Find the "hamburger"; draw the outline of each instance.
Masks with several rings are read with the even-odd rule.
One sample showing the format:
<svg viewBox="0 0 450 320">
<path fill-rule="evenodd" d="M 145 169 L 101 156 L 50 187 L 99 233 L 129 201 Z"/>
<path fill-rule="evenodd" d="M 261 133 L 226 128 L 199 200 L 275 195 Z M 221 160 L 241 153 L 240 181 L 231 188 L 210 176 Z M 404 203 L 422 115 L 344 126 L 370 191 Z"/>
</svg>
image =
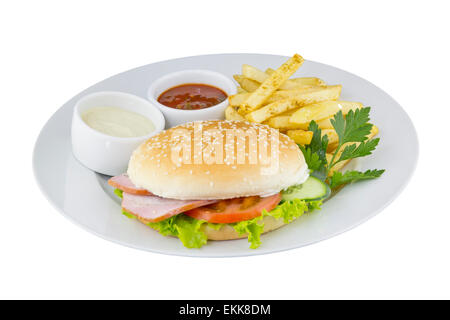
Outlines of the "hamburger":
<svg viewBox="0 0 450 320">
<path fill-rule="evenodd" d="M 320 201 L 327 194 L 322 190 L 324 184 L 319 180 L 309 176 L 309 171 L 302 152 L 292 139 L 265 125 L 240 121 L 198 121 L 185 124 L 164 131 L 142 143 L 132 154 L 129 163 L 127 173 L 112 178 L 107 182 L 114 188 L 117 195 L 122 198 L 122 213 L 131 218 L 134 218 L 165 235 L 178 237 L 187 248 L 198 248 L 206 244 L 208 240 L 227 240 L 247 238 L 251 248 L 257 248 L 261 243 L 261 234 L 277 229 L 294 220 L 306 212 L 319 207 Z"/>
</svg>

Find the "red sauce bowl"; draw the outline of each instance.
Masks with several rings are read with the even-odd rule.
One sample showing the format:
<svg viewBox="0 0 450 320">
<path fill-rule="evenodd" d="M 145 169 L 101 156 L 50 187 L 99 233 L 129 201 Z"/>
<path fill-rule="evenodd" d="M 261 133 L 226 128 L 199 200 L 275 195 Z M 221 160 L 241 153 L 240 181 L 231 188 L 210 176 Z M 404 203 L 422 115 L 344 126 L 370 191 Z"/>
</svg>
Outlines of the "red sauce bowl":
<svg viewBox="0 0 450 320">
<path fill-rule="evenodd" d="M 207 87 L 218 89 L 227 95 L 227 97 L 236 93 L 236 86 L 232 80 L 223 74 L 214 71 L 206 70 L 197 69 L 193 70 L 185 70 L 168 74 L 158 79 L 151 84 L 148 90 L 147 96 L 149 101 L 161 110 L 166 120 L 166 129 L 184 123 L 199 120 L 203 120 L 224 119 L 224 114 L 225 110 L 228 105 L 228 99 L 226 98 L 222 101 L 216 104 L 208 103 L 209 105 L 202 108 L 178 108 L 171 106 L 164 105 L 162 99 L 159 98 L 171 89 L 188 85 L 202 85 L 206 86 L 202 92 L 208 99 L 209 92 Z M 190 102 L 195 101 L 193 97 Z"/>
</svg>

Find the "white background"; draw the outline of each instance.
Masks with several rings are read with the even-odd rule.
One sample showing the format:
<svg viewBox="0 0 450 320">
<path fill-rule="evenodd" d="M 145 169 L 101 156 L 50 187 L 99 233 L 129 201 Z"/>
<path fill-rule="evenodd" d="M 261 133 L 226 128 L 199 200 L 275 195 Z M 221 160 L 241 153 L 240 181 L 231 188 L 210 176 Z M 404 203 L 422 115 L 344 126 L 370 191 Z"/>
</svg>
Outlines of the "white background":
<svg viewBox="0 0 450 320">
<path fill-rule="evenodd" d="M 0 238 L 0 298 L 90 298 L 211 299 L 378 298 L 450 298 L 450 218 L 448 186 L 449 81 L 449 24 L 447 1 L 213 1 L 42 1 L 2 1 L 0 5 L 0 26 L 1 164 L 2 168 Z M 297 52 L 306 58 L 335 66 L 366 78 L 390 94 L 404 107 L 416 126 L 420 142 L 419 165 L 408 187 L 391 205 L 376 217 L 345 234 L 305 248 L 269 255 L 244 258 L 218 259 L 181 258 L 148 253 L 110 243 L 75 226 L 56 211 L 41 194 L 33 177 L 31 159 L 34 142 L 46 121 L 61 105 L 83 89 L 111 75 L 152 62 L 190 55 L 243 52 L 289 55 Z"/>
</svg>

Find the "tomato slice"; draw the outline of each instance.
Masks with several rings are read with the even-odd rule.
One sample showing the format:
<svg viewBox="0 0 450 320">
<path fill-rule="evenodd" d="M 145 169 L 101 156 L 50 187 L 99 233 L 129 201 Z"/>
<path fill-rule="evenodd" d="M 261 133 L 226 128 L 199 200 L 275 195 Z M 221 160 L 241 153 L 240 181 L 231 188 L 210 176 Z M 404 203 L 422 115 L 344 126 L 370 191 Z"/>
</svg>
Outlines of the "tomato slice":
<svg viewBox="0 0 450 320">
<path fill-rule="evenodd" d="M 252 219 L 261 215 L 262 211 L 265 210 L 269 211 L 276 207 L 281 200 L 281 193 L 275 195 L 263 198 L 258 196 L 247 197 L 224 200 L 218 202 L 210 205 L 196 208 L 183 213 L 198 220 L 204 220 L 211 223 L 233 223 Z"/>
</svg>

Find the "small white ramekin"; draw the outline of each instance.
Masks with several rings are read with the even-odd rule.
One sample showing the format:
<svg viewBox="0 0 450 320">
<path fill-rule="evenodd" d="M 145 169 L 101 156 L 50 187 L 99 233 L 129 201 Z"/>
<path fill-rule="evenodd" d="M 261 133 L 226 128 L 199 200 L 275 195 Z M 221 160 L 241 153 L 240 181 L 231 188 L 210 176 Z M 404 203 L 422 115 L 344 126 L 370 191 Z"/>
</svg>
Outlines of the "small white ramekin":
<svg viewBox="0 0 450 320">
<path fill-rule="evenodd" d="M 161 112 L 155 106 L 144 99 L 131 94 L 120 92 L 112 92 L 107 91 L 93 93 L 85 96 L 78 101 L 75 106 L 72 121 L 71 136 L 73 153 L 76 159 L 91 170 L 108 175 L 117 175 L 126 172 L 129 159 L 133 150 L 150 137 L 164 130 L 165 124 L 165 119 Z M 81 115 L 85 110 L 95 107 L 111 107 L 117 107 L 143 115 L 152 121 L 155 127 L 154 131 L 147 135 L 143 136 L 127 138 L 107 135 L 89 127 L 83 120 Z"/>
<path fill-rule="evenodd" d="M 224 114 L 225 110 L 228 105 L 228 99 L 214 106 L 197 110 L 181 110 L 165 106 L 157 101 L 158 97 L 167 90 L 176 86 L 184 84 L 204 84 L 216 87 L 224 91 L 229 96 L 236 93 L 236 86 L 232 80 L 220 73 L 208 70 L 192 69 L 194 70 L 185 70 L 168 74 L 158 79 L 151 84 L 148 90 L 148 100 L 162 111 L 165 117 L 167 129 L 180 124 L 197 120 L 203 120 L 224 119 Z"/>
</svg>

